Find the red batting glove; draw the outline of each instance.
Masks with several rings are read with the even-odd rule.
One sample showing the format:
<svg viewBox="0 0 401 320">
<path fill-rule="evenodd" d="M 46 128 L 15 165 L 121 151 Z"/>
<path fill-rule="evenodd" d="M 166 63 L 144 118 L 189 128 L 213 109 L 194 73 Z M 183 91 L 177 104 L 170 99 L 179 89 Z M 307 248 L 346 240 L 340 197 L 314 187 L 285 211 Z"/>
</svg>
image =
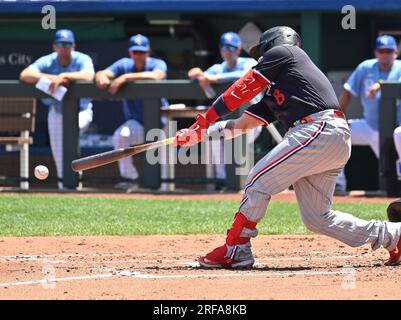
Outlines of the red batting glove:
<svg viewBox="0 0 401 320">
<path fill-rule="evenodd" d="M 194 145 L 202 141 L 207 136 L 206 131 L 210 125 L 210 122 L 201 114 L 196 115 L 196 121 L 190 128 L 181 130 L 176 133 L 176 145 L 179 146 L 185 147 Z"/>
</svg>

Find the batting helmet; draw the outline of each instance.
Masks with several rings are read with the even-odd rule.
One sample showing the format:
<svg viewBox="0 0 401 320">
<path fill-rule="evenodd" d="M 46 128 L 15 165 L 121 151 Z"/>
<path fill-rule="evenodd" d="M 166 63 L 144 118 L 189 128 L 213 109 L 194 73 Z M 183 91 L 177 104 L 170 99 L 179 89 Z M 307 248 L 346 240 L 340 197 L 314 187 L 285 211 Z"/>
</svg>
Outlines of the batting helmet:
<svg viewBox="0 0 401 320">
<path fill-rule="evenodd" d="M 279 45 L 287 44 L 292 45 L 296 45 L 297 43 L 301 43 L 301 38 L 296 31 L 289 27 L 285 26 L 279 26 L 268 29 L 261 36 L 258 44 L 251 48 L 249 54 L 257 60 L 261 56 L 268 50 L 273 47 Z"/>
</svg>

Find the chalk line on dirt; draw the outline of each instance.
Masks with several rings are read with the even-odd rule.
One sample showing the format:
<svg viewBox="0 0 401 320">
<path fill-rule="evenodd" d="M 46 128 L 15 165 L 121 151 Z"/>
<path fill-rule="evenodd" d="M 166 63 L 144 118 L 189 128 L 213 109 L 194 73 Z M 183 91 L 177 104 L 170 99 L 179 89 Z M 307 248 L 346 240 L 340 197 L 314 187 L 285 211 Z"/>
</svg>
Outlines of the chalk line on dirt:
<svg viewBox="0 0 401 320">
<path fill-rule="evenodd" d="M 77 276 L 73 277 L 66 277 L 49 279 L 45 279 L 26 281 L 8 282 L 0 283 L 0 287 L 22 286 L 25 285 L 48 284 L 52 283 L 73 281 L 103 279 L 122 276 L 125 277 L 143 279 L 188 279 L 199 278 L 244 277 L 264 277 L 299 276 L 308 276 L 335 275 L 344 274 L 343 271 L 312 272 L 298 271 L 290 272 L 258 273 L 247 272 L 233 273 L 220 273 L 206 274 L 189 274 L 167 275 L 161 275 L 139 272 L 132 272 L 128 270 L 124 270 L 116 272 L 103 274 Z"/>
</svg>

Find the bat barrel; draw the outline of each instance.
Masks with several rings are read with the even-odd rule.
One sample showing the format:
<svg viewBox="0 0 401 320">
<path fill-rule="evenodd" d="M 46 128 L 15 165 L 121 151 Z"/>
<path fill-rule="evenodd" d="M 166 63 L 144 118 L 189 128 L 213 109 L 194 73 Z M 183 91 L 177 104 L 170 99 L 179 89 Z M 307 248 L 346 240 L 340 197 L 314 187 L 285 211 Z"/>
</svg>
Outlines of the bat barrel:
<svg viewBox="0 0 401 320">
<path fill-rule="evenodd" d="M 170 138 L 155 142 L 127 148 L 122 148 L 93 155 L 86 157 L 74 160 L 71 164 L 72 170 L 76 172 L 86 170 L 97 167 L 105 165 L 119 160 L 125 157 L 130 156 L 149 150 L 170 144 L 175 141 L 175 137 Z"/>
<path fill-rule="evenodd" d="M 72 161 L 71 166 L 73 171 L 76 172 L 86 170 L 104 165 L 117 161 L 121 159 L 126 156 L 127 150 L 123 148 L 109 151 L 103 153 L 97 154 L 82 158 Z"/>
</svg>

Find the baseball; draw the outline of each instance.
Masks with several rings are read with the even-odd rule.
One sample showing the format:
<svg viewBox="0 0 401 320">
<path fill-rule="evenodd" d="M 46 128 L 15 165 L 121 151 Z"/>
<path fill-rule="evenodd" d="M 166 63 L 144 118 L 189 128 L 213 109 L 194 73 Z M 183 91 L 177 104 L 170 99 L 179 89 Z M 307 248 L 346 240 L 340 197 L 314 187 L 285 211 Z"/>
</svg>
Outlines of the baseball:
<svg viewBox="0 0 401 320">
<path fill-rule="evenodd" d="M 47 178 L 49 174 L 49 171 L 47 167 L 43 165 L 39 165 L 35 167 L 34 172 L 35 177 L 40 180 L 43 180 Z"/>
</svg>

